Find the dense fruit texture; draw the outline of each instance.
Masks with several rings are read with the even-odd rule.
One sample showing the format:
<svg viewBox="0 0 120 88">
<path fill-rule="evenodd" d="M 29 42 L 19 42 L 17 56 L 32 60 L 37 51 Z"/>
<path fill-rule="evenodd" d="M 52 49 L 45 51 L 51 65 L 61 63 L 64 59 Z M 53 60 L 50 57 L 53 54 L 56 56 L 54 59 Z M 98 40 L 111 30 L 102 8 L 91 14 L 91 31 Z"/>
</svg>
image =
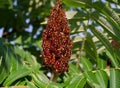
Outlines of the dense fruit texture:
<svg viewBox="0 0 120 88">
<path fill-rule="evenodd" d="M 42 44 L 43 50 L 42 54 L 43 60 L 43 64 L 44 62 L 45 66 L 50 67 L 57 73 L 67 72 L 68 70 L 68 62 L 70 58 L 71 54 L 72 40 L 71 42 L 70 35 L 70 28 L 68 26 L 67 18 L 66 18 L 64 10 L 62 8 L 62 3 L 58 0 L 56 3 L 55 7 L 52 10 L 50 16 L 48 20 L 46 29 L 43 32 L 43 40 L 42 38 L 43 42 Z"/>
</svg>

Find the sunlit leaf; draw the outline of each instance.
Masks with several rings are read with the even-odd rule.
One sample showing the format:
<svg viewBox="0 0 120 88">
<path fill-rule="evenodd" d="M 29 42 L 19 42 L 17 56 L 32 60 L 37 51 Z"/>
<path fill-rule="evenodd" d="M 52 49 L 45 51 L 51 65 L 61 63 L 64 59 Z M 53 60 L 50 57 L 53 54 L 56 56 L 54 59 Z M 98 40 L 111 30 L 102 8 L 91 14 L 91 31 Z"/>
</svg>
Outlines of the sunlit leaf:
<svg viewBox="0 0 120 88">
<path fill-rule="evenodd" d="M 99 81 L 98 81 L 96 76 L 94 75 L 96 74 L 90 71 L 89 72 L 85 72 L 84 75 L 86 77 L 89 84 L 90 85 L 91 85 L 97 88 L 100 88 Z"/>
<path fill-rule="evenodd" d="M 70 82 L 66 88 L 74 88 L 72 87 L 77 88 L 83 88 L 86 82 L 86 79 L 85 78 L 80 76 L 77 76 L 73 78 Z"/>
<path fill-rule="evenodd" d="M 93 68 L 92 63 L 86 58 L 80 58 L 80 60 L 83 66 L 83 70 L 87 71 L 91 71 Z"/>
<path fill-rule="evenodd" d="M 118 69 L 111 69 L 110 72 L 110 88 L 120 88 L 120 84 L 119 86 L 120 82 L 120 78 L 119 73 L 120 75 L 120 70 Z"/>
<path fill-rule="evenodd" d="M 107 65 L 107 61 L 101 58 L 98 58 L 97 61 L 97 65 L 98 69 L 105 69 Z"/>
<path fill-rule="evenodd" d="M 107 72 L 101 71 L 103 70 L 98 70 L 98 72 L 97 70 L 95 74 L 96 76 L 96 77 L 99 83 L 101 88 L 107 88 L 108 84 L 108 77 L 106 73 Z"/>
<path fill-rule="evenodd" d="M 4 85 L 5 86 L 11 85 L 14 81 L 18 79 L 26 76 L 31 73 L 31 70 L 30 69 L 22 68 L 16 71 L 11 73 L 7 79 L 5 80 Z"/>
</svg>

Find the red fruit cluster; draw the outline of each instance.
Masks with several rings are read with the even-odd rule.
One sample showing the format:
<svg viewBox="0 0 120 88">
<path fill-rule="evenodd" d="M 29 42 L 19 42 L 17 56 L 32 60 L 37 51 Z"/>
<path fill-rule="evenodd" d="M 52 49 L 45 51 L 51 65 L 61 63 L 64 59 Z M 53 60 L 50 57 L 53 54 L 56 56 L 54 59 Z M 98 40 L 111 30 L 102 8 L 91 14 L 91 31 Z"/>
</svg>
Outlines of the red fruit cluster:
<svg viewBox="0 0 120 88">
<path fill-rule="evenodd" d="M 71 54 L 72 40 L 71 42 L 70 35 L 70 27 L 69 29 L 68 24 L 66 16 L 64 10 L 62 8 L 62 3 L 58 0 L 55 5 L 55 6 L 52 10 L 50 14 L 50 16 L 48 20 L 46 29 L 43 32 L 43 36 L 42 41 L 43 41 L 42 45 L 43 49 L 42 55 L 44 64 L 45 64 L 45 66 L 51 67 L 55 72 L 60 73 L 67 71 L 66 72 L 68 71 L 68 62 L 70 58 Z"/>
</svg>

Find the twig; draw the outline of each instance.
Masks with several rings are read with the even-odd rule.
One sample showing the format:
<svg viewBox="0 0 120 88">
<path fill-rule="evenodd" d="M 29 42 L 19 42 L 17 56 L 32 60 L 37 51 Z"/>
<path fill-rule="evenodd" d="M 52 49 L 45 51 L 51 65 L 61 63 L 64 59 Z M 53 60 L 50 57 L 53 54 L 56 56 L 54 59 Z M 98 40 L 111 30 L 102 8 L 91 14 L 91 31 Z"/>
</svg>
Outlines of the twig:
<svg viewBox="0 0 120 88">
<path fill-rule="evenodd" d="M 50 80 L 50 81 L 55 82 L 56 82 L 58 77 L 59 77 L 60 74 L 58 73 L 52 72 L 52 74 Z"/>
</svg>

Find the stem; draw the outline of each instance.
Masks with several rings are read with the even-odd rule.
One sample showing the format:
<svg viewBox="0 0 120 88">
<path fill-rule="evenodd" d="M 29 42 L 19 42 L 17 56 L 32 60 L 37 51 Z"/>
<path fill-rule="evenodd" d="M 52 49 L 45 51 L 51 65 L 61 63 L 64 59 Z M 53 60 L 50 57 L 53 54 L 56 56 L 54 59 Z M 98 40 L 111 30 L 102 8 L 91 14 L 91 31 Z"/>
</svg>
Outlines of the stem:
<svg viewBox="0 0 120 88">
<path fill-rule="evenodd" d="M 78 52 L 77 59 L 77 63 L 76 64 L 77 68 L 80 67 L 81 68 L 79 64 L 80 63 L 80 59 L 82 52 L 84 49 L 86 39 L 87 35 L 87 28 L 89 21 L 89 19 L 86 26 L 84 23 L 83 27 L 84 25 L 84 31 L 85 29 L 84 34 L 84 38 L 82 39 L 82 43 L 81 47 Z"/>
<path fill-rule="evenodd" d="M 52 74 L 50 80 L 50 81 L 55 82 L 56 82 L 58 77 L 59 77 L 60 74 L 58 73 L 52 72 Z"/>
</svg>

